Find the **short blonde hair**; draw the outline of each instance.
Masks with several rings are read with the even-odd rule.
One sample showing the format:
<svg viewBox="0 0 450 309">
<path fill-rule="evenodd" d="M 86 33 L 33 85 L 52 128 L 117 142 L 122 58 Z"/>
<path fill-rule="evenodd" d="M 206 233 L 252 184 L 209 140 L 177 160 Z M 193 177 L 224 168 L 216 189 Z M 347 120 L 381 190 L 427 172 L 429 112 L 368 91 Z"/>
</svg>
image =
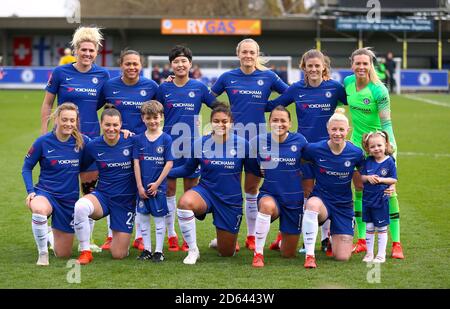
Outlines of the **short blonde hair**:
<svg viewBox="0 0 450 309">
<path fill-rule="evenodd" d="M 96 47 L 97 51 L 101 45 L 102 46 L 101 42 L 104 40 L 103 35 L 100 30 L 102 29 L 95 27 L 86 27 L 80 26 L 75 32 L 73 35 L 72 42 L 71 40 L 71 45 L 74 49 L 78 49 L 81 43 L 85 42 L 89 42 L 93 43 Z"/>
</svg>

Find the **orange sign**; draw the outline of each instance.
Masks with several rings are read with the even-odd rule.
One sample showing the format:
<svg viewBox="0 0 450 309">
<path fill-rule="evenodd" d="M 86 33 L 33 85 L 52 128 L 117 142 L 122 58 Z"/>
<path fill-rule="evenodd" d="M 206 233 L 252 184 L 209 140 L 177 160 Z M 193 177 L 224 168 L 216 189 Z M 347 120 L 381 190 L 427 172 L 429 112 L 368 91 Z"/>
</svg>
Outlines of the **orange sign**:
<svg viewBox="0 0 450 309">
<path fill-rule="evenodd" d="M 261 20 L 223 19 L 161 19 L 161 33 L 165 35 L 261 35 Z"/>
</svg>

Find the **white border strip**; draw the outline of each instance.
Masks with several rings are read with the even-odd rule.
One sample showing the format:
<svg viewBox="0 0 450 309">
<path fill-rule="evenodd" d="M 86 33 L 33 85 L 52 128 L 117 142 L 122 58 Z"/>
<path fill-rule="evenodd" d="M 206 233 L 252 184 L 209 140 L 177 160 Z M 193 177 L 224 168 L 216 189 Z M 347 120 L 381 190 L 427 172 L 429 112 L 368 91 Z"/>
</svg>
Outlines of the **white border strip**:
<svg viewBox="0 0 450 309">
<path fill-rule="evenodd" d="M 448 104 L 447 104 L 433 100 L 420 97 L 416 97 L 411 95 L 401 95 L 404 97 L 413 100 L 418 101 L 429 104 L 445 107 L 450 108 L 450 105 Z"/>
<path fill-rule="evenodd" d="M 399 156 L 425 156 L 437 158 L 440 157 L 450 157 L 450 153 L 431 153 L 413 152 L 399 152 Z"/>
</svg>

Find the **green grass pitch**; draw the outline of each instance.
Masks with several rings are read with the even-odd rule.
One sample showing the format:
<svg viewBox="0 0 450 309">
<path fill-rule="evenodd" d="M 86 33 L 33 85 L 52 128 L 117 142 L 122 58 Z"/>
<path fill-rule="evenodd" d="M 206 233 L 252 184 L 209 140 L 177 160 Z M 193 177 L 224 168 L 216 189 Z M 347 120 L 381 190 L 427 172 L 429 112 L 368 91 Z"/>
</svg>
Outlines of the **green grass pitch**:
<svg viewBox="0 0 450 309">
<path fill-rule="evenodd" d="M 50 267 L 36 267 L 37 252 L 31 231 L 30 214 L 24 202 L 26 195 L 21 176 L 23 158 L 32 142 L 38 137 L 40 124 L 40 109 L 44 91 L 0 91 L 0 168 L 1 172 L 0 201 L 0 288 L 262 288 L 450 288 L 450 225 L 448 221 L 450 212 L 450 96 L 445 94 L 413 95 L 416 99 L 425 98 L 428 102 L 409 99 L 403 96 L 392 96 L 392 110 L 394 129 L 399 149 L 398 190 L 401 214 L 401 239 L 406 257 L 405 261 L 389 259 L 380 268 L 379 277 L 373 277 L 373 268 L 369 268 L 362 261 L 362 254 L 352 256 L 351 261 L 344 263 L 335 261 L 321 252 L 317 252 L 318 269 L 312 270 L 303 269 L 303 256 L 299 255 L 293 259 L 280 258 L 279 252 L 265 250 L 266 266 L 262 269 L 251 268 L 252 253 L 244 248 L 233 258 L 220 258 L 216 251 L 208 248 L 209 241 L 216 235 L 209 215 L 205 221 L 197 222 L 197 237 L 202 259 L 194 266 L 183 265 L 184 252 L 165 252 L 166 261 L 160 264 L 136 261 L 137 251 L 131 248 L 129 257 L 121 261 L 112 260 L 108 251 L 95 255 L 94 262 L 81 268 L 81 284 L 70 284 L 67 280 L 67 260 L 50 257 Z M 106 234 L 106 220 L 101 220 L 96 223 L 94 237 L 97 244 L 101 244 Z M 278 226 L 278 220 L 271 227 L 266 245 L 274 239 Z M 242 249 L 246 233 L 246 226 L 243 222 L 239 238 Z M 203 109 L 204 123 L 208 120 L 208 111 Z M 370 283 L 367 277 L 377 279 L 378 283 Z M 181 187 L 179 183 L 177 197 L 181 195 Z M 75 244 L 72 258 L 77 256 Z M 441 104 L 429 104 L 430 100 Z M 38 168 L 33 175 L 38 176 Z"/>
</svg>

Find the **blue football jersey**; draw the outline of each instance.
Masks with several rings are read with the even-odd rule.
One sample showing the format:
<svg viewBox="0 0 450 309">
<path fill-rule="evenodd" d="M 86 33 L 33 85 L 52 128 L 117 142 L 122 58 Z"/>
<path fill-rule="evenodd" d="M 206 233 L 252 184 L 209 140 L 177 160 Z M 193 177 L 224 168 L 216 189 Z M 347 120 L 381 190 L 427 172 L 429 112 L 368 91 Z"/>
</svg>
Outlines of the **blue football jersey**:
<svg viewBox="0 0 450 309">
<path fill-rule="evenodd" d="M 117 77 L 113 78 L 106 82 L 103 88 L 103 96 L 106 103 L 114 104 L 121 114 L 122 118 L 122 129 L 126 129 L 137 134 L 145 132 L 146 127 L 141 118 L 141 107 L 144 102 L 155 99 L 158 86 L 154 81 L 141 76 L 135 85 L 127 85 L 122 81 L 121 76 Z"/>
<path fill-rule="evenodd" d="M 172 169 L 168 176 L 175 178 L 185 177 L 195 171 L 198 165 L 201 165 L 200 173 L 201 173 L 199 185 L 227 205 L 235 207 L 241 207 L 243 202 L 242 195 L 241 180 L 242 168 L 250 163 L 248 142 L 244 139 L 232 133 L 224 144 L 217 144 L 210 135 L 204 136 L 196 140 L 191 151 L 192 157 L 188 159 L 185 165 Z"/>
<path fill-rule="evenodd" d="M 270 133 L 267 134 L 258 136 L 259 142 L 259 148 L 257 152 L 257 160 L 258 164 L 264 171 L 264 181 L 260 189 L 260 193 L 266 193 L 273 196 L 278 200 L 282 201 L 286 206 L 296 207 L 303 205 L 303 197 L 301 165 L 302 151 L 307 142 L 303 135 L 299 133 L 289 133 L 286 139 L 283 143 L 279 143 L 273 140 Z M 250 143 L 252 147 L 256 144 L 254 138 Z"/>
<path fill-rule="evenodd" d="M 240 68 L 223 73 L 210 90 L 217 95 L 222 94 L 225 90 L 229 100 L 234 121 L 236 132 L 239 136 L 245 137 L 248 140 L 260 134 L 266 133 L 265 117 L 264 115 L 268 101 L 272 91 L 282 93 L 289 87 L 275 73 L 269 70 L 262 71 L 257 69 L 252 74 L 244 74 Z M 255 127 L 249 130 L 242 131 L 242 125 L 245 126 L 249 125 Z"/>
<path fill-rule="evenodd" d="M 171 147 L 172 141 L 170 136 L 163 132 L 156 140 L 152 141 L 147 139 L 145 132 L 135 137 L 135 141 L 133 151 L 133 159 L 138 159 L 140 166 L 142 184 L 147 190 L 147 185 L 156 181 L 159 177 L 164 168 L 165 164 L 169 161 L 174 161 L 171 152 Z M 165 193 L 167 188 L 166 179 L 165 178 L 158 188 Z"/>
<path fill-rule="evenodd" d="M 109 74 L 107 70 L 94 64 L 88 72 L 82 73 L 74 68 L 73 64 L 66 64 L 55 68 L 52 73 L 45 90 L 51 93 L 57 95 L 57 101 L 58 105 L 67 102 L 71 102 L 78 106 L 80 118 L 80 126 L 81 132 L 89 137 L 97 137 L 100 133 L 100 128 L 97 113 L 98 106 L 103 102 L 102 93 L 102 89 L 105 83 L 109 78 Z"/>
<path fill-rule="evenodd" d="M 384 178 L 393 178 L 397 179 L 397 173 L 394 159 L 392 157 L 388 156 L 383 162 L 379 163 L 371 156 L 367 157 L 361 170 L 361 175 L 377 175 Z M 384 205 L 389 202 L 389 196 L 385 195 L 384 191 L 390 186 L 386 184 L 379 184 L 373 185 L 368 182 L 365 182 L 363 192 L 363 206 L 373 208 L 380 208 Z"/>
<path fill-rule="evenodd" d="M 164 124 L 163 131 L 171 136 L 174 146 L 174 150 L 181 150 L 173 152 L 175 158 L 188 157 L 190 152 L 183 153 L 183 149 L 187 149 L 182 145 L 191 145 L 195 138 L 199 137 L 199 114 L 203 103 L 210 107 L 216 99 L 204 84 L 196 80 L 190 79 L 184 86 L 178 87 L 175 83 L 169 82 L 162 83 L 159 87 L 157 94 L 157 100 L 163 104 L 164 108 Z"/>
<path fill-rule="evenodd" d="M 99 174 L 96 190 L 108 196 L 118 196 L 135 195 L 137 191 L 133 167 L 133 152 L 134 137 L 125 139 L 122 134 L 117 144 L 113 146 L 108 145 L 104 140 L 103 135 L 94 139 L 86 145 L 83 161 L 83 166 L 88 166 L 95 161 Z"/>
<path fill-rule="evenodd" d="M 359 168 L 364 163 L 364 155 L 362 150 L 350 142 L 346 141 L 346 145 L 341 154 L 337 155 L 333 154 L 326 140 L 320 142 L 308 144 L 303 151 L 303 155 L 304 159 L 313 163 L 313 167 L 316 178 L 313 194 L 325 199 L 331 202 L 335 205 L 347 205 L 352 204 L 352 193 L 351 186 L 352 178 L 355 168 Z"/>
<path fill-rule="evenodd" d="M 77 149 L 75 139 L 71 136 L 67 142 L 60 142 L 52 131 L 36 139 L 25 158 L 22 170 L 22 174 L 26 188 L 28 193 L 34 192 L 34 188 L 51 193 L 57 198 L 75 200 L 79 199 L 79 176 L 81 161 L 86 144 L 90 139 L 83 135 L 85 145 L 82 150 Z M 38 183 L 33 187 L 32 170 L 39 161 L 40 168 L 40 173 Z"/>
<path fill-rule="evenodd" d="M 295 101 L 298 124 L 298 132 L 302 134 L 311 143 L 329 139 L 326 126 L 329 119 L 333 114 L 339 102 L 343 104 L 347 105 L 346 93 L 344 88 L 339 82 L 332 80 L 324 81 L 317 87 L 312 87 L 307 85 L 303 79 L 291 85 L 287 91 L 274 100 L 269 102 L 267 111 L 270 111 L 278 105 L 282 105 L 286 107 Z"/>
</svg>

